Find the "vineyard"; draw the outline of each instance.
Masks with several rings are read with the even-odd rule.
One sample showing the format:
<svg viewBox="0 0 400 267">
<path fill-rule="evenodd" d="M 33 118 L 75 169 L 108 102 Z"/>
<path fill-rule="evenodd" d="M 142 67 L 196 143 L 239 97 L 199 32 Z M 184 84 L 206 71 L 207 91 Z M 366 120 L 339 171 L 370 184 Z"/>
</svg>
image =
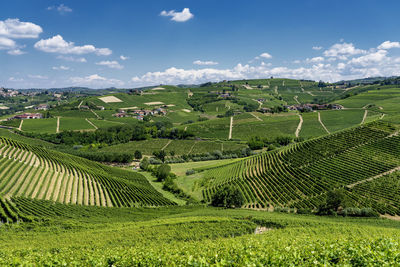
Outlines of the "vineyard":
<svg viewBox="0 0 400 267">
<path fill-rule="evenodd" d="M 47 200 L 60 203 L 110 207 L 155 206 L 175 204 L 165 198 L 151 186 L 145 178 L 140 174 L 107 166 L 77 157 L 66 154 L 29 145 L 2 137 L 0 141 L 0 194 L 3 198 L 1 205 L 3 212 L 1 212 L 2 219 L 10 218 L 14 220 L 12 205 L 10 201 L 13 197 L 20 197 Z"/>
<path fill-rule="evenodd" d="M 218 187 L 227 184 L 234 185 L 240 189 L 246 201 L 245 207 L 254 208 L 287 207 L 302 209 L 315 209 L 325 198 L 326 191 L 343 188 L 355 206 L 364 207 L 370 207 L 383 214 L 387 213 L 392 215 L 400 214 L 400 203 L 398 198 L 394 197 L 393 186 L 384 180 L 388 178 L 382 174 L 389 173 L 396 170 L 400 165 L 400 138 L 392 125 L 384 122 L 375 122 L 323 137 L 296 144 L 279 151 L 264 153 L 220 167 L 213 168 L 205 171 L 202 182 L 204 186 L 203 196 L 208 202 Z"/>
</svg>

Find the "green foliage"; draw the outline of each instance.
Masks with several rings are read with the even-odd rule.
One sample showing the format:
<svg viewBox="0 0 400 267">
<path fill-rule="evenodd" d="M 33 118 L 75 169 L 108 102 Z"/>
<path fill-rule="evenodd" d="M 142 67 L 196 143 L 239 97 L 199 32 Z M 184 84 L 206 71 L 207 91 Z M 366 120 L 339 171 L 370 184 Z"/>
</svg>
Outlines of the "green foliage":
<svg viewBox="0 0 400 267">
<path fill-rule="evenodd" d="M 159 182 L 163 181 L 170 175 L 171 167 L 167 164 L 161 164 L 156 168 L 154 169 L 154 173 L 156 177 Z"/>
<path fill-rule="evenodd" d="M 241 192 L 238 188 L 231 186 L 223 186 L 218 189 L 214 194 L 211 200 L 211 205 L 217 207 L 234 208 L 238 208 L 242 206 L 244 202 L 244 200 L 243 196 Z"/>
<path fill-rule="evenodd" d="M 134 152 L 134 158 L 138 160 L 140 160 L 142 158 L 142 154 L 141 151 L 137 150 Z"/>
</svg>

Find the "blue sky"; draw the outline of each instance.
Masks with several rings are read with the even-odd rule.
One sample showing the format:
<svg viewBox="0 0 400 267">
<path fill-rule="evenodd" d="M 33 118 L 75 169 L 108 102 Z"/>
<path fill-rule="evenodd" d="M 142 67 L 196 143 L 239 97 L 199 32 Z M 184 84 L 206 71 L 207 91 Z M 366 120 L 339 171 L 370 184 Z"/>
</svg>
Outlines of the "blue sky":
<svg viewBox="0 0 400 267">
<path fill-rule="evenodd" d="M 336 1 L 307 0 L 303 1 L 235 1 L 219 0 L 183 1 L 111 1 L 89 0 L 82 1 L 1 0 L 0 8 L 0 86 L 19 88 L 79 86 L 88 86 L 93 88 L 116 87 L 133 87 L 162 84 L 197 83 L 227 79 L 282 77 L 333 81 L 363 77 L 400 75 L 400 32 L 399 1 L 374 1 L 370 0 Z"/>
</svg>

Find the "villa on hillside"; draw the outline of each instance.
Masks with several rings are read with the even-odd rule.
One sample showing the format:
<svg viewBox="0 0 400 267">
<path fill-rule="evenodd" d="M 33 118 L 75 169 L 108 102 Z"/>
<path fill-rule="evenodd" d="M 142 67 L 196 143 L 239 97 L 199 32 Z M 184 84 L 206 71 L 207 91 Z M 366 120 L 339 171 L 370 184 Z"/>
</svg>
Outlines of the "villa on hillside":
<svg viewBox="0 0 400 267">
<path fill-rule="evenodd" d="M 290 105 L 285 105 L 284 107 L 290 110 L 295 110 L 303 112 L 305 111 L 322 110 L 329 110 L 327 109 L 334 110 L 339 110 L 343 109 L 343 106 L 338 104 L 301 104 L 297 105 L 293 105 L 289 106 Z"/>
<path fill-rule="evenodd" d="M 17 115 L 9 119 L 39 119 L 43 118 L 43 115 L 40 113 L 26 113 L 18 115 Z"/>
<path fill-rule="evenodd" d="M 165 109 L 161 108 L 156 108 L 152 110 L 144 109 L 135 109 L 131 110 L 121 109 L 117 110 L 120 112 L 113 114 L 114 117 L 133 117 L 139 120 L 143 120 L 144 117 L 150 115 L 159 115 L 163 116 L 167 114 L 167 112 Z"/>
</svg>

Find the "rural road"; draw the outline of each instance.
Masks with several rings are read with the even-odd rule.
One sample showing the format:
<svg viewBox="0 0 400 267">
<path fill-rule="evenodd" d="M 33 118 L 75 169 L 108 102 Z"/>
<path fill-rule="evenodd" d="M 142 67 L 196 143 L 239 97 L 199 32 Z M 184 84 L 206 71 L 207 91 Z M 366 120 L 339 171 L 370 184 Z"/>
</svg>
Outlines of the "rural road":
<svg viewBox="0 0 400 267">
<path fill-rule="evenodd" d="M 297 137 L 299 137 L 299 134 L 301 130 L 303 122 L 303 119 L 301 114 L 298 115 L 300 120 L 296 130 L 295 135 Z"/>
<path fill-rule="evenodd" d="M 230 126 L 228 139 L 232 139 L 232 135 L 233 121 L 233 117 L 230 117 Z"/>
<path fill-rule="evenodd" d="M 321 119 L 321 116 L 319 111 L 318 113 L 318 120 L 323 128 L 324 128 L 327 133 L 330 134 L 330 132 L 329 131 L 323 123 Z"/>
</svg>

